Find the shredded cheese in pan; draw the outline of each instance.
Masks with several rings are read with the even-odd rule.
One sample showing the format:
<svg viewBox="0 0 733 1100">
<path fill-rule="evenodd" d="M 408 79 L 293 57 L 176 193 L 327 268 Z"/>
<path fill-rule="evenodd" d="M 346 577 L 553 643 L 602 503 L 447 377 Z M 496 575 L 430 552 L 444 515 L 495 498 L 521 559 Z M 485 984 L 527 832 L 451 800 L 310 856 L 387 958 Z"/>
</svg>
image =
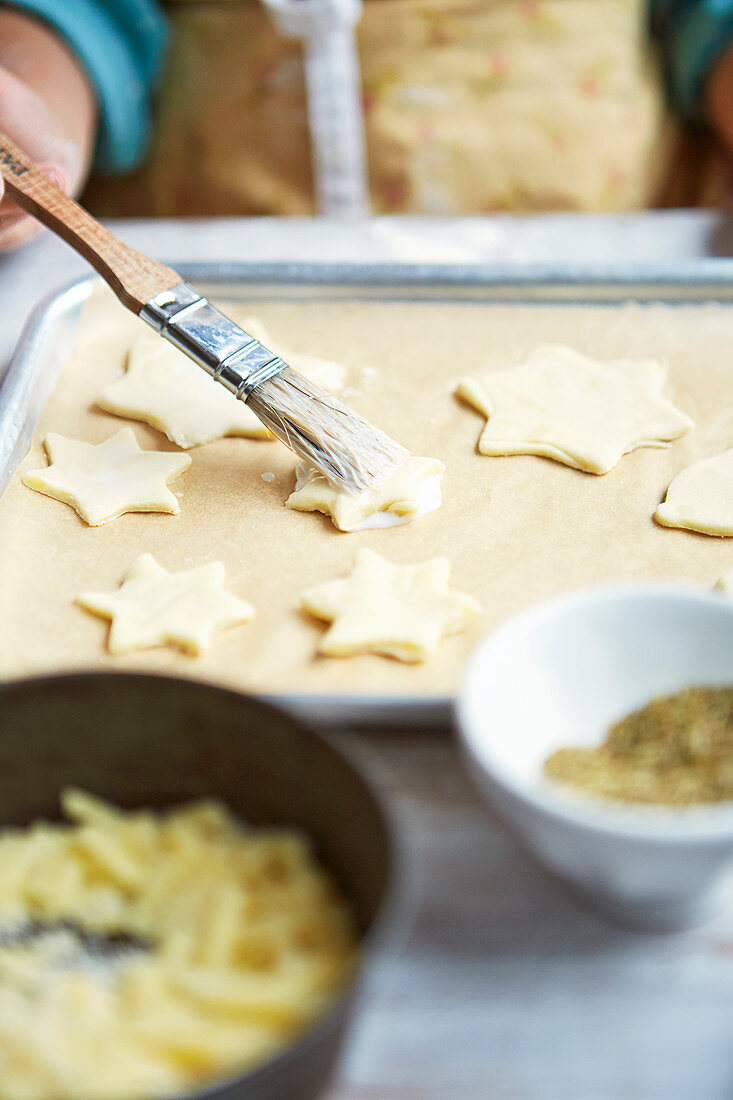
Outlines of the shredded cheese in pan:
<svg viewBox="0 0 733 1100">
<path fill-rule="evenodd" d="M 324 870 L 315 862 L 306 839 L 295 831 L 247 830 L 218 802 L 199 802 L 159 815 L 147 810 L 125 813 L 82 792 L 67 791 L 62 803 L 71 825 L 39 823 L 25 830 L 6 830 L 0 834 L 0 1100 L 139 1100 L 171 1095 L 249 1067 L 287 1043 L 317 1017 L 348 978 L 354 958 L 354 938 L 348 909 Z"/>
</svg>

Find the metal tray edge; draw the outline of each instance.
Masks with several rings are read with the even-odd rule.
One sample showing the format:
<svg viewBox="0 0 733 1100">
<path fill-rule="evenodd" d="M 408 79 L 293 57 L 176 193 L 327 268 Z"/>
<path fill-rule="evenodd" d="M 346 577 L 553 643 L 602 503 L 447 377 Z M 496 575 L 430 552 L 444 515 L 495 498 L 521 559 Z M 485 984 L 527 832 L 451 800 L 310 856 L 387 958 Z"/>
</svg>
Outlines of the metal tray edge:
<svg viewBox="0 0 733 1100">
<path fill-rule="evenodd" d="M 49 294 L 35 307 L 25 324 L 0 387 L 0 497 L 30 445 L 32 434 L 39 416 L 49 397 L 57 376 L 57 372 L 44 378 L 39 376 L 42 351 L 54 328 L 60 326 L 66 320 L 75 327 L 75 318 L 92 289 L 93 279 L 85 276 Z M 70 341 L 73 334 L 66 332 L 68 348 L 59 346 L 56 358 L 60 366 L 70 349 Z"/>
<path fill-rule="evenodd" d="M 668 264 L 477 264 L 335 263 L 241 262 L 207 262 L 178 265 L 185 278 L 223 282 L 327 285 L 423 287 L 429 286 L 462 288 L 475 287 L 497 288 L 503 286 L 513 290 L 535 286 L 577 288 L 584 287 L 618 289 L 622 287 L 696 289 L 708 291 L 717 285 L 727 296 L 733 296 L 733 258 L 711 257 Z"/>
</svg>

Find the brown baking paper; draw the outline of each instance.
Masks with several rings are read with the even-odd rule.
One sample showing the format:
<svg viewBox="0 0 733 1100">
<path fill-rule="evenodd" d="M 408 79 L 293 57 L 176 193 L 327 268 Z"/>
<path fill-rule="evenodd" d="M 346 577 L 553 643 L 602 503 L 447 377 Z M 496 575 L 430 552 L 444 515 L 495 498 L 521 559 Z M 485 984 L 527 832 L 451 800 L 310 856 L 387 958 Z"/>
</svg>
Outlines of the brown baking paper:
<svg viewBox="0 0 733 1100">
<path fill-rule="evenodd" d="M 172 672 L 256 691 L 404 694 L 427 697 L 453 693 L 467 656 L 479 638 L 524 606 L 561 592 L 607 581 L 666 579 L 712 586 L 733 564 L 733 541 L 658 527 L 651 518 L 672 477 L 691 462 L 733 446 L 733 307 L 708 304 L 593 306 L 371 301 L 263 302 L 228 307 L 239 320 L 250 312 L 262 318 L 274 340 L 293 350 L 340 361 L 351 370 L 346 400 L 417 454 L 440 458 L 446 463 L 441 510 L 399 528 L 340 534 L 325 516 L 289 511 L 283 505 L 293 486 L 294 458 L 280 443 L 231 438 L 191 450 L 192 467 L 171 486 L 180 498 L 181 515 L 130 514 L 99 528 L 88 528 L 70 507 L 32 491 L 21 483 L 22 472 L 46 464 L 41 442 L 49 430 L 96 443 L 130 423 L 142 447 L 175 450 L 163 435 L 143 424 L 120 419 L 94 408 L 95 395 L 123 372 L 126 349 L 144 327 L 101 289 L 85 307 L 75 346 L 41 420 L 33 445 L 0 503 L 1 622 L 0 674 L 7 677 L 71 668 L 143 669 Z M 600 478 L 531 455 L 496 459 L 477 455 L 476 444 L 484 419 L 451 396 L 457 377 L 474 370 L 516 362 L 544 341 L 562 341 L 593 357 L 664 356 L 670 361 L 666 393 L 695 420 L 695 431 L 667 448 L 637 450 Z M 376 656 L 342 659 L 318 657 L 316 649 L 325 626 L 298 610 L 300 594 L 309 586 L 348 573 L 358 548 L 368 546 L 396 563 L 414 563 L 441 553 L 452 562 L 452 584 L 480 600 L 485 612 L 467 633 L 446 639 L 426 663 L 413 666 Z M 73 604 L 81 591 L 115 589 L 137 555 L 147 551 L 173 572 L 216 559 L 225 562 L 228 590 L 253 603 L 257 614 L 249 624 L 220 633 L 205 656 L 194 658 L 165 647 L 114 659 L 104 650 L 108 624 Z"/>
</svg>

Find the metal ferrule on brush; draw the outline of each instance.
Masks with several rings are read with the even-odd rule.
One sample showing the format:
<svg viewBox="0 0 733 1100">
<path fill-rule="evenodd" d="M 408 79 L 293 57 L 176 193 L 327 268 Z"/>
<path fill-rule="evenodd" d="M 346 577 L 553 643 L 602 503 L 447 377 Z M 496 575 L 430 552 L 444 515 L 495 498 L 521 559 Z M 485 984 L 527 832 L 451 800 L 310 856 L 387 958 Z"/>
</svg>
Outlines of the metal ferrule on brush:
<svg viewBox="0 0 733 1100">
<path fill-rule="evenodd" d="M 155 296 L 143 308 L 139 316 L 164 337 L 195 361 L 239 399 L 246 400 L 254 389 L 283 370 L 286 364 L 213 306 L 189 284 L 182 282 L 176 286 Z"/>
</svg>

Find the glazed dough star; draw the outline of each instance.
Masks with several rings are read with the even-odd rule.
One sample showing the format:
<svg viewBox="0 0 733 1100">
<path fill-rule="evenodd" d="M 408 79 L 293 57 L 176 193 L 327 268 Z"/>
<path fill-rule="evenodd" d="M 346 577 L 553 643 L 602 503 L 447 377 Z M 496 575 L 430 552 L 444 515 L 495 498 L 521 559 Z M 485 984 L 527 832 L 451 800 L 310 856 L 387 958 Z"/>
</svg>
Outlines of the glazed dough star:
<svg viewBox="0 0 733 1100">
<path fill-rule="evenodd" d="M 112 592 L 86 592 L 77 597 L 76 602 L 92 613 L 112 620 L 107 645 L 110 653 L 117 655 L 134 650 L 163 645 L 175 646 L 190 654 L 199 655 L 208 647 L 214 633 L 231 626 L 247 622 L 255 613 L 251 605 L 223 590 L 225 570 L 221 562 L 210 563 L 177 573 L 169 573 L 147 552 L 138 558 L 126 575 L 119 589 Z"/>
<path fill-rule="evenodd" d="M 67 438 L 59 434 L 49 433 L 43 443 L 51 464 L 46 468 L 29 472 L 23 478 L 24 483 L 32 489 L 71 505 L 86 523 L 92 526 L 102 525 L 128 512 L 161 512 L 176 514 L 180 511 L 177 499 L 167 486 L 191 464 L 190 456 L 184 454 L 141 450 L 131 428 L 124 428 L 101 443 L 93 444 Z"/>
<path fill-rule="evenodd" d="M 336 527 L 345 532 L 404 523 L 437 509 L 441 505 L 440 482 L 446 466 L 436 459 L 411 456 L 381 487 L 354 494 L 336 488 L 314 468 L 301 461 L 296 468 L 296 488 L 286 502 L 288 508 L 301 511 L 319 511 L 331 516 Z"/>
<path fill-rule="evenodd" d="M 123 416 L 144 421 L 164 433 L 172 442 L 185 449 L 210 442 L 225 436 L 245 436 L 255 438 L 270 438 L 267 429 L 251 410 L 173 346 L 156 336 L 142 336 L 135 342 L 129 352 L 125 375 L 104 389 L 97 397 L 97 404 L 107 411 Z M 333 392 L 343 387 L 345 371 L 339 364 L 278 351 L 295 368 Z M 265 345 L 275 351 L 264 328 L 256 318 L 248 318 L 243 327 Z"/>
<path fill-rule="evenodd" d="M 437 557 L 421 564 L 404 566 L 394 565 L 366 547 L 358 552 L 352 572 L 348 577 L 317 585 L 302 594 L 302 607 L 315 616 L 332 623 L 319 645 L 319 652 L 329 656 L 345 657 L 363 653 L 377 653 L 408 662 L 423 661 L 445 636 L 463 631 L 481 610 L 477 602 L 467 594 L 451 591 L 448 586 L 451 563 L 445 558 Z"/>
<path fill-rule="evenodd" d="M 666 366 L 658 359 L 597 361 L 563 345 L 546 344 L 537 348 L 519 365 L 485 372 L 461 380 L 456 392 L 489 418 L 478 443 L 479 452 L 488 455 L 531 454 L 545 456 L 593 474 L 607 473 L 623 455 L 641 446 L 662 446 L 692 429 L 692 421 L 661 393 L 666 377 Z"/>
<path fill-rule="evenodd" d="M 733 536 L 733 448 L 719 455 L 696 462 L 680 472 L 673 480 L 668 488 L 665 500 L 657 509 L 654 517 L 660 525 L 682 528 L 718 536 Z"/>
</svg>

